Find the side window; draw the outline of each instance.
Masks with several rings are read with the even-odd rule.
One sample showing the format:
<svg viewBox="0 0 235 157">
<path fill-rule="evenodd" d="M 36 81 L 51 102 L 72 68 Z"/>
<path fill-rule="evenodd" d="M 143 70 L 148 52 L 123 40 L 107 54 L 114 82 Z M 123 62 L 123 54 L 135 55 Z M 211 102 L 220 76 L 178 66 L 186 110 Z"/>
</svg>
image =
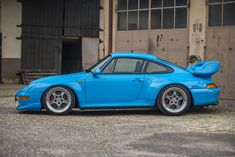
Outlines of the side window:
<svg viewBox="0 0 235 157">
<path fill-rule="evenodd" d="M 153 62 L 149 62 L 146 70 L 146 73 L 158 73 L 165 72 L 169 71 L 167 68 L 159 64 Z"/>
<path fill-rule="evenodd" d="M 113 70 L 113 73 L 140 73 L 143 65 L 144 61 L 140 59 L 124 58 L 119 58 L 119 60 L 118 58 L 115 66 Z"/>
<path fill-rule="evenodd" d="M 115 59 L 111 59 L 113 60 L 102 70 L 102 73 L 112 73 L 112 71 L 115 61 Z"/>
</svg>

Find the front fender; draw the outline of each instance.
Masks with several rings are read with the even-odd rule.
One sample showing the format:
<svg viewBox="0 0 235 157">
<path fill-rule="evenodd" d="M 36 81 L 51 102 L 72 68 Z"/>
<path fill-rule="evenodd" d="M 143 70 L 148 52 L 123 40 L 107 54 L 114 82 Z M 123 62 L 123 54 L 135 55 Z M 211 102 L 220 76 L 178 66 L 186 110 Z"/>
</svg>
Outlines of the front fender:
<svg viewBox="0 0 235 157">
<path fill-rule="evenodd" d="M 86 103 L 85 101 L 85 97 L 83 89 L 84 89 L 81 84 L 74 82 L 70 82 L 72 83 L 55 83 L 51 84 L 47 83 L 38 83 L 32 84 L 22 89 L 17 92 L 16 97 L 21 96 L 29 96 L 30 99 L 28 100 L 19 100 L 19 105 L 17 106 L 17 110 L 41 110 L 42 108 L 42 97 L 46 90 L 52 87 L 59 86 L 63 86 L 71 89 L 74 93 L 79 105 L 82 105 Z"/>
</svg>

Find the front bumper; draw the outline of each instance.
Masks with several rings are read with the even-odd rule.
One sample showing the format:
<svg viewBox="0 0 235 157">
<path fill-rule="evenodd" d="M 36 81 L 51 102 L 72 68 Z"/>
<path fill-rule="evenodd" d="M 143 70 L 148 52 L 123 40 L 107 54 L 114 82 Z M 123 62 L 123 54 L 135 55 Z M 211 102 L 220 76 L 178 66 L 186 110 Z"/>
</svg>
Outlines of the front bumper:
<svg viewBox="0 0 235 157">
<path fill-rule="evenodd" d="M 204 88 L 202 89 L 191 89 L 192 96 L 193 98 L 193 102 L 195 106 L 206 105 L 214 105 L 218 104 L 220 91 L 220 88 Z"/>
<path fill-rule="evenodd" d="M 27 87 L 26 87 L 22 89 L 17 92 L 15 96 L 15 101 L 19 102 L 18 103 L 17 107 L 15 108 L 18 110 L 23 110 L 40 111 L 41 109 L 41 100 L 40 102 L 41 95 L 38 93 L 32 92 L 28 92 Z M 19 100 L 18 97 L 21 96 L 29 96 L 29 100 Z"/>
</svg>

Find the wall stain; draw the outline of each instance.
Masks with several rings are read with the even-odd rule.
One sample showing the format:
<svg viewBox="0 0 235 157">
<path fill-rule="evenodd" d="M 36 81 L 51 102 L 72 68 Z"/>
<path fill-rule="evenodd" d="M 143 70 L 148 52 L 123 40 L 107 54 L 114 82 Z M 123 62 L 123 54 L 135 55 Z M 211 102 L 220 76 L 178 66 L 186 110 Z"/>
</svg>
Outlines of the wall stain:
<svg viewBox="0 0 235 157">
<path fill-rule="evenodd" d="M 163 35 L 161 34 L 159 35 L 157 35 L 156 43 L 156 47 L 159 47 L 160 46 L 159 42 L 163 40 Z"/>
<path fill-rule="evenodd" d="M 202 32 L 202 30 L 203 28 L 201 23 L 196 23 L 194 24 L 193 25 L 193 32 Z"/>
<path fill-rule="evenodd" d="M 154 43 L 152 39 L 150 37 L 148 40 L 148 53 L 150 53 L 150 54 L 154 52 Z"/>
</svg>

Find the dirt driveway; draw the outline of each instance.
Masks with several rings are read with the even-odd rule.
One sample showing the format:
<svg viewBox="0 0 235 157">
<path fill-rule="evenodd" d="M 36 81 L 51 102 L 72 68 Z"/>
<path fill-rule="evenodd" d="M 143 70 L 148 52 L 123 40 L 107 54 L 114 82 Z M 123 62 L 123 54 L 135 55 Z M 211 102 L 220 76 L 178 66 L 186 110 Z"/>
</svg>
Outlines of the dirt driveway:
<svg viewBox="0 0 235 157">
<path fill-rule="evenodd" d="M 159 111 L 88 111 L 84 112 L 78 111 L 73 111 L 69 116 L 58 116 L 48 115 L 44 112 L 20 112 L 16 111 L 13 104 L 0 104 L 0 156 L 56 156 L 85 156 L 89 157 L 94 156 L 106 157 L 115 156 L 182 156 L 235 156 L 235 102 L 231 101 L 221 101 L 218 106 L 201 109 L 192 109 L 187 115 L 176 117 L 163 116 Z"/>
</svg>

